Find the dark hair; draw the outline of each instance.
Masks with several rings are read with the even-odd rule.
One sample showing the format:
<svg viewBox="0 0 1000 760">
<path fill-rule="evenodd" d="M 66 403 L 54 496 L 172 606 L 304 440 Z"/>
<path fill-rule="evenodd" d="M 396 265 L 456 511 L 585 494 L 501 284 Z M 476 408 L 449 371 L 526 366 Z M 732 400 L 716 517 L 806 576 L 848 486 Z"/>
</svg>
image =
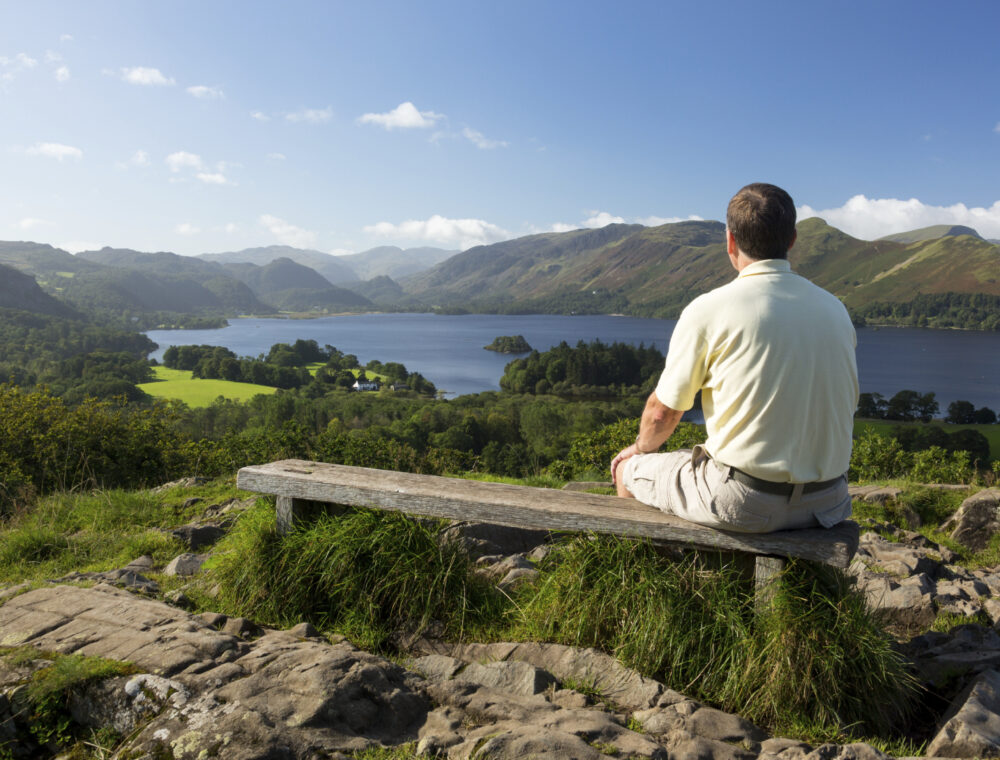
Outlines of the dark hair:
<svg viewBox="0 0 1000 760">
<path fill-rule="evenodd" d="M 792 199 L 788 193 L 775 185 L 764 183 L 753 183 L 744 187 L 731 199 L 727 211 L 727 225 L 740 249 L 748 257 L 754 260 L 773 259 L 785 259 L 795 237 L 796 211 Z"/>
</svg>

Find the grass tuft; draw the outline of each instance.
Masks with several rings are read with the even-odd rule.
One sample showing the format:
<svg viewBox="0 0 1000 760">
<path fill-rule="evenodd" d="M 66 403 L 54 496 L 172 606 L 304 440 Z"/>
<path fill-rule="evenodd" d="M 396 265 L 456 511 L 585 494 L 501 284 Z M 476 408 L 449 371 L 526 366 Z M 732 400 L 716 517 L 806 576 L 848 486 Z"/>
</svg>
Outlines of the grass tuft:
<svg viewBox="0 0 1000 760">
<path fill-rule="evenodd" d="M 648 543 L 609 537 L 592 537 L 570 541 L 545 561 L 541 578 L 531 597 L 524 601 L 520 636 L 599 648 L 616 655 L 623 663 L 679 691 L 778 730 L 808 726 L 808 734 L 816 736 L 889 732 L 905 718 L 917 688 L 875 617 L 842 574 L 801 563 L 789 565 L 769 614 L 756 613 L 753 596 L 738 569 L 707 570 L 695 560 L 677 563 L 665 559 Z"/>
<path fill-rule="evenodd" d="M 227 613 L 242 615 L 265 624 L 287 626 L 307 620 L 321 629 L 340 631 L 361 646 L 383 651 L 392 648 L 390 639 L 397 631 L 418 632 L 435 623 L 442 627 L 441 633 L 460 639 L 481 630 L 484 623 L 497 621 L 502 615 L 502 598 L 488 582 L 471 573 L 469 557 L 460 544 L 440 540 L 438 522 L 409 519 L 400 514 L 355 509 L 338 516 L 325 515 L 283 537 L 276 532 L 273 506 L 263 500 L 243 516 L 234 530 L 219 544 L 219 556 L 211 566 L 211 581 L 219 584 L 218 602 Z"/>
</svg>

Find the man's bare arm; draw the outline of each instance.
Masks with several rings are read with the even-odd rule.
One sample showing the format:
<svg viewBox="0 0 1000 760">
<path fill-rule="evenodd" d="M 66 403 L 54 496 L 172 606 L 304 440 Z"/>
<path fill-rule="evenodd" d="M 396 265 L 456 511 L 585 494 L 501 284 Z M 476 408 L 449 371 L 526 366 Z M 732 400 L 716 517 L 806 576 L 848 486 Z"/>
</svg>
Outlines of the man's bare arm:
<svg viewBox="0 0 1000 760">
<path fill-rule="evenodd" d="M 627 495 L 620 483 L 618 470 L 624 461 L 639 453 L 652 453 L 658 450 L 673 433 L 682 416 L 683 412 L 664 405 L 653 392 L 648 398 L 640 420 L 639 434 L 635 443 L 622 450 L 612 461 L 611 467 L 613 482 L 618 485 L 619 495 Z"/>
</svg>

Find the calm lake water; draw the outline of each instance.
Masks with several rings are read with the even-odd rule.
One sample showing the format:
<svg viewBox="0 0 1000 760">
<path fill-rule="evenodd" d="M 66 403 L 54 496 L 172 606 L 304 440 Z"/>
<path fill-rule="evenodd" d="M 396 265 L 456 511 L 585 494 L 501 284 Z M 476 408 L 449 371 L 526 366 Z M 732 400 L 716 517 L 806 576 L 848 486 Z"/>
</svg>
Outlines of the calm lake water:
<svg viewBox="0 0 1000 760">
<path fill-rule="evenodd" d="M 651 344 L 665 354 L 676 321 L 612 316 L 367 314 L 302 320 L 249 318 L 232 320 L 228 327 L 212 330 L 155 330 L 146 334 L 161 347 L 150 356 L 161 360 L 164 349 L 172 345 L 203 344 L 227 347 L 240 356 L 258 356 L 277 342 L 292 343 L 297 339 L 314 340 L 322 347 L 327 344 L 357 356 L 362 364 L 372 359 L 401 362 L 411 371 L 420 372 L 442 390 L 454 395 L 497 389 L 505 365 L 514 358 L 482 349 L 497 336 L 522 334 L 534 349 L 545 350 L 564 340 L 574 346 L 578 340 Z M 936 393 L 943 413 L 951 401 L 962 399 L 1000 411 L 1000 332 L 940 331 L 911 328 L 859 328 L 857 354 L 862 392 L 878 392 L 888 397 L 903 389 Z"/>
</svg>

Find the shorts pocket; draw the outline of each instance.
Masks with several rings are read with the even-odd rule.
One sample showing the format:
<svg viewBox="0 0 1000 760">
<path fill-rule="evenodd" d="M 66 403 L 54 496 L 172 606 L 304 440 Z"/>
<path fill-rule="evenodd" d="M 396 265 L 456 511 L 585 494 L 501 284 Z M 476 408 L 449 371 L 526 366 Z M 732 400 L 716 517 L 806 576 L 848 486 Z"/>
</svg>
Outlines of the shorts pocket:
<svg viewBox="0 0 1000 760">
<path fill-rule="evenodd" d="M 823 528 L 830 528 L 849 518 L 852 512 L 852 504 L 849 496 L 846 500 L 835 506 L 813 512 L 815 518 Z"/>
</svg>

